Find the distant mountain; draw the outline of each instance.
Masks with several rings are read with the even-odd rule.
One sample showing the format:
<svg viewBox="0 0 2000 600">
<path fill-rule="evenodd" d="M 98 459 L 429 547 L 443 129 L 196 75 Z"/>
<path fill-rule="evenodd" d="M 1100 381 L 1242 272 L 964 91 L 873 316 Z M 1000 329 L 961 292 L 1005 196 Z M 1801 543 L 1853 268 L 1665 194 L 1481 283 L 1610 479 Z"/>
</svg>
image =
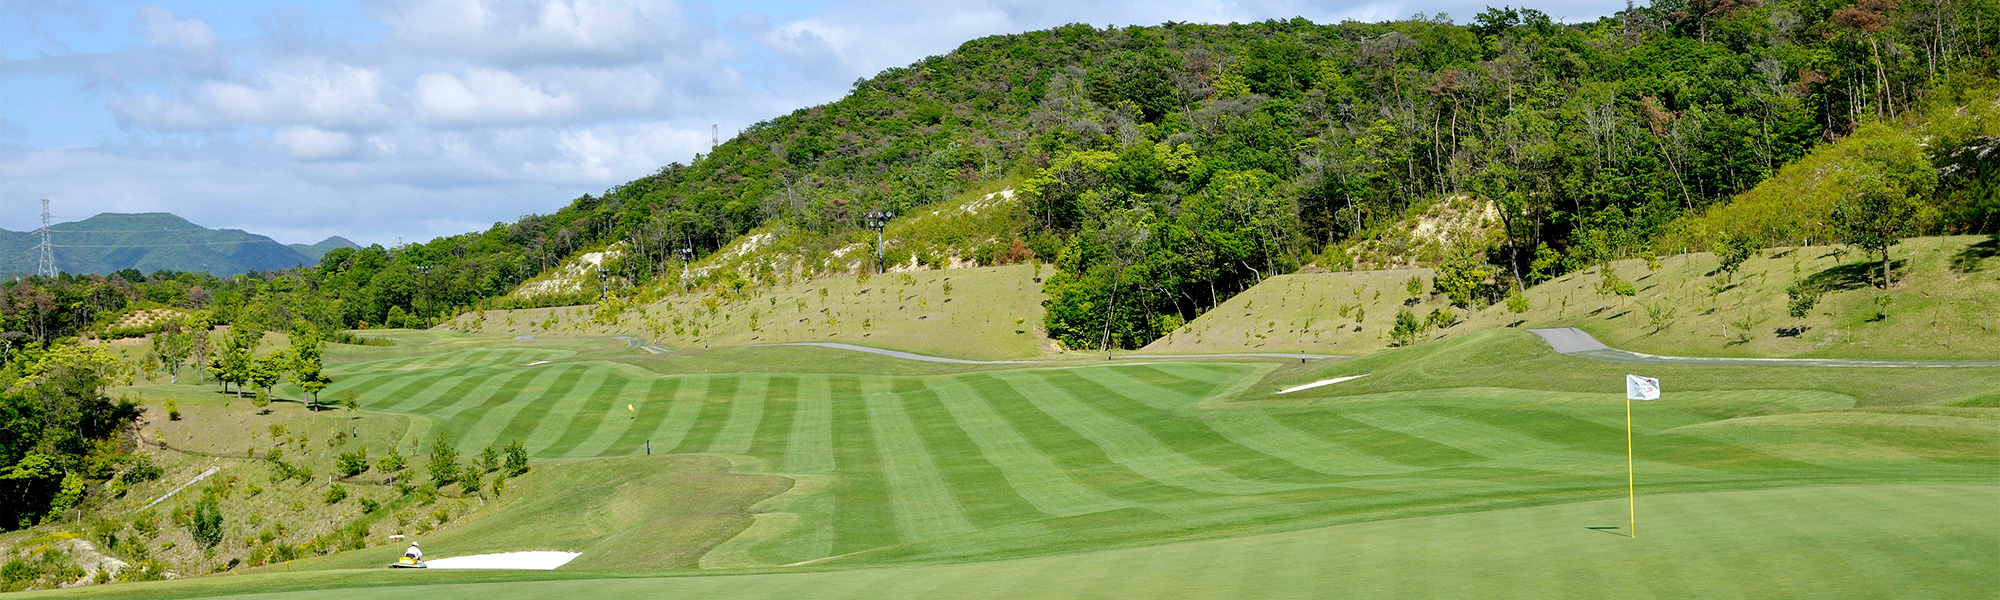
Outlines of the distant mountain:
<svg viewBox="0 0 2000 600">
<path fill-rule="evenodd" d="M 51 225 L 51 237 L 56 269 L 64 272 L 105 274 L 132 267 L 146 274 L 161 270 L 204 271 L 220 276 L 315 265 L 325 250 L 310 253 L 281 244 L 267 237 L 233 229 L 208 229 L 169 213 L 103 213 L 85 220 Z M 0 230 L 0 274 L 29 274 L 37 270 L 39 236 L 35 233 Z M 329 249 L 353 243 L 337 237 L 309 247 Z"/>
<path fill-rule="evenodd" d="M 357 249 L 362 247 L 352 241 L 339 236 L 333 236 L 314 244 L 309 245 L 303 244 L 288 244 L 287 246 L 312 259 L 316 263 L 328 252 L 340 248 L 353 248 Z"/>
</svg>

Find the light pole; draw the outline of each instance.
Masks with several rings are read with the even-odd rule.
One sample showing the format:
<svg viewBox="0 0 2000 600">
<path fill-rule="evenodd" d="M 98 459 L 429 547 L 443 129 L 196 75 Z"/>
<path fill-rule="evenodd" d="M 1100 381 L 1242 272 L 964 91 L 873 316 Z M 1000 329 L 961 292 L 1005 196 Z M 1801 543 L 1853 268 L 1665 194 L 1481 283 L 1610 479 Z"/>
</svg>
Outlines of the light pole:
<svg viewBox="0 0 2000 600">
<path fill-rule="evenodd" d="M 883 234 L 887 221 L 895 216 L 893 211 L 871 211 L 865 214 L 866 226 L 876 231 L 878 239 L 877 248 L 878 268 L 877 273 L 884 272 L 884 245 Z"/>
<path fill-rule="evenodd" d="M 682 280 L 684 293 L 688 289 L 690 276 L 690 265 L 692 256 L 694 252 L 690 246 L 684 246 L 679 249 L 679 254 L 683 261 L 683 269 Z"/>
<path fill-rule="evenodd" d="M 602 268 L 597 268 L 596 272 L 600 279 L 600 304 L 604 301 L 607 296 L 608 276 L 608 269 Z"/>
<path fill-rule="evenodd" d="M 429 274 L 433 268 L 432 265 L 419 265 L 417 268 L 421 275 L 420 299 L 422 300 L 422 307 L 423 313 L 421 317 L 427 324 L 429 316 L 428 291 L 429 283 Z"/>
</svg>

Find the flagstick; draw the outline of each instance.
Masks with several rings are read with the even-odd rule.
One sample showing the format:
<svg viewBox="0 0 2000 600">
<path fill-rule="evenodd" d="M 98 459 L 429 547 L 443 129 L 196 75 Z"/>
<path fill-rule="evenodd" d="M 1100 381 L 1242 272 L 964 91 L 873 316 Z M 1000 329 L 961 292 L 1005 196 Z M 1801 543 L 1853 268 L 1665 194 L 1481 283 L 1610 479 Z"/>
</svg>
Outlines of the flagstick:
<svg viewBox="0 0 2000 600">
<path fill-rule="evenodd" d="M 1631 407 L 1631 401 L 1628 397 L 1626 404 L 1626 416 L 1628 451 L 1628 506 L 1630 518 L 1628 533 L 1631 538 L 1636 538 L 1636 491 L 1633 470 L 1633 457 Z"/>
</svg>

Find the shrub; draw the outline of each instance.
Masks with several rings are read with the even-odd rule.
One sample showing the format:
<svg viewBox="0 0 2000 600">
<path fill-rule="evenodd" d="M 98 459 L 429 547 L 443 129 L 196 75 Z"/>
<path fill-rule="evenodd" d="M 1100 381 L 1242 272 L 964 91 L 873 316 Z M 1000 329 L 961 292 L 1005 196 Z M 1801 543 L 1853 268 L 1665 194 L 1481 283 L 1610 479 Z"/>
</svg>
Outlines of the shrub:
<svg viewBox="0 0 2000 600">
<path fill-rule="evenodd" d="M 1808 279 L 1801 279 L 1787 288 L 1789 315 L 1795 318 L 1804 318 L 1814 308 L 1825 292 L 1825 287 L 1814 280 Z"/>
<path fill-rule="evenodd" d="M 184 526 L 195 541 L 204 548 L 212 548 L 221 541 L 223 534 L 223 517 L 220 510 L 217 494 L 204 492 L 189 512 Z"/>
<path fill-rule="evenodd" d="M 330 505 L 339 503 L 348 497 L 348 493 L 343 485 L 338 484 L 334 484 L 329 487 L 325 497 L 325 503 Z"/>
<path fill-rule="evenodd" d="M 405 468 L 405 458 L 393 447 L 383 456 L 378 460 L 377 467 L 382 471 L 390 473 L 397 472 Z"/>
<path fill-rule="evenodd" d="M 1391 334 L 1392 339 L 1398 346 L 1407 346 L 1415 343 L 1418 337 L 1422 335 L 1424 327 L 1413 312 L 1405 308 L 1397 312 Z"/>
<path fill-rule="evenodd" d="M 182 417 L 176 403 L 173 399 L 167 399 L 164 403 L 164 407 L 167 412 L 168 417 L 170 421 L 179 421 Z"/>
<path fill-rule="evenodd" d="M 522 442 L 517 440 L 510 443 L 504 448 L 505 458 L 505 468 L 508 474 L 516 476 L 526 473 L 529 467 L 528 462 L 529 456 Z"/>
<path fill-rule="evenodd" d="M 372 499 L 363 497 L 358 502 L 364 513 L 375 513 L 380 507 L 380 503 Z"/>
<path fill-rule="evenodd" d="M 478 462 L 481 469 L 486 473 L 490 473 L 499 469 L 501 465 L 499 454 L 492 446 L 486 446 L 481 452 Z"/>
<path fill-rule="evenodd" d="M 365 447 L 353 451 L 342 453 L 338 456 L 337 465 L 344 477 L 354 477 L 368 470 L 369 466 Z"/>
</svg>

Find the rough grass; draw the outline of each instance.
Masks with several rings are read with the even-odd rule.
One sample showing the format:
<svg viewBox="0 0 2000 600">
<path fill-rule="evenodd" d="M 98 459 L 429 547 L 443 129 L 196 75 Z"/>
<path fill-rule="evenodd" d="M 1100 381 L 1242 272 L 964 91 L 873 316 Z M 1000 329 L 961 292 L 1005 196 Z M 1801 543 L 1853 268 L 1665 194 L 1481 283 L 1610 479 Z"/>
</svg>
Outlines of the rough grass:
<svg viewBox="0 0 2000 600">
<path fill-rule="evenodd" d="M 1408 307 L 1422 316 L 1446 304 L 1429 293 L 1432 279 L 1431 269 L 1397 269 L 1372 271 L 1297 273 L 1273 277 L 1231 298 L 1167 336 L 1147 346 L 1143 351 L 1162 353 L 1294 352 L 1304 350 L 1342 354 L 1367 354 L 1390 346 L 1388 335 L 1398 308 Z M 1412 276 L 1421 280 L 1424 292 L 1412 298 L 1405 285 Z"/>
<path fill-rule="evenodd" d="M 1767 249 L 1745 263 L 1733 278 L 1712 276 L 1719 262 L 1711 254 L 1699 253 L 1664 258 L 1656 272 L 1637 259 L 1613 263 L 1613 269 L 1637 289 L 1635 297 L 1601 296 L 1594 290 L 1603 277 L 1593 268 L 1532 287 L 1527 294 L 1533 309 L 1523 314 L 1508 313 L 1503 305 L 1490 307 L 1448 333 L 1508 326 L 1529 327 L 1576 326 L 1615 348 L 1660 355 L 1774 357 L 1984 359 L 2000 356 L 2000 259 L 1990 236 L 1913 238 L 1891 250 L 1898 284 L 1885 293 L 1874 286 L 1881 264 L 1874 258 L 1828 246 Z M 1825 285 L 1829 291 L 1804 319 L 1789 316 L 1787 288 L 1803 278 Z M 1672 310 L 1658 331 L 1648 309 Z M 1878 318 L 1877 298 L 1892 298 L 1886 319 Z"/>
<path fill-rule="evenodd" d="M 1892 250 L 1898 284 L 1885 292 L 1874 287 L 1879 261 L 1838 247 L 1775 248 L 1762 251 L 1731 276 L 1716 274 L 1717 260 L 1709 253 L 1693 253 L 1662 258 L 1656 271 L 1639 259 L 1613 262 L 1612 270 L 1635 287 L 1635 297 L 1600 294 L 1596 289 L 1604 276 L 1596 269 L 1573 273 L 1528 289 L 1529 311 L 1513 313 L 1503 302 L 1468 313 L 1429 295 L 1431 276 L 1428 270 L 1301 273 L 1270 278 L 1147 347 L 1148 352 L 1321 352 L 1361 355 L 1391 347 L 1388 335 L 1396 311 L 1406 305 L 1421 318 L 1439 307 L 1453 311 L 1464 322 L 1425 333 L 1429 340 L 1500 328 L 1580 327 L 1614 348 L 1660 355 L 1754 357 L 1985 359 L 2000 355 L 2000 243 L 1987 236 L 1912 238 Z M 1804 319 L 1789 316 L 1787 289 L 1802 278 L 1828 290 Z M 1426 293 L 1412 300 L 1403 285 L 1412 275 L 1422 278 Z M 1339 316 L 1340 309 L 1361 306 L 1367 320 Z M 1885 296 L 1891 299 L 1885 320 L 1876 301 Z"/>
<path fill-rule="evenodd" d="M 728 293 L 706 291 L 696 294 L 671 296 L 659 303 L 612 313 L 585 306 L 491 312 L 459 317 L 454 326 L 489 334 L 553 336 L 576 335 L 632 335 L 674 349 L 798 342 L 846 342 L 928 354 L 978 359 L 1001 359 L 1037 356 L 1044 352 L 1042 294 L 1033 265 L 1019 265 L 860 276 L 837 276 Z"/>
</svg>

